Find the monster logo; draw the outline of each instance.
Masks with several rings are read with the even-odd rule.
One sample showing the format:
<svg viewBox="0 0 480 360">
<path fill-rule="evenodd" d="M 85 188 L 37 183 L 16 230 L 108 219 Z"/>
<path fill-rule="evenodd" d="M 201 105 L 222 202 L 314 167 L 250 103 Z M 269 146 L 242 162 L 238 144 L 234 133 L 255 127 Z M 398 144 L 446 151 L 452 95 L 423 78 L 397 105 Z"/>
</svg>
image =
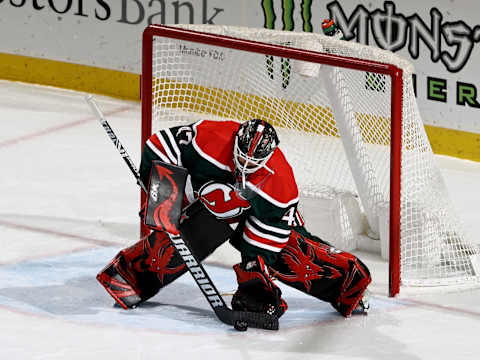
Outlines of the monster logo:
<svg viewBox="0 0 480 360">
<path fill-rule="evenodd" d="M 287 31 L 294 31 L 294 21 L 293 16 L 294 12 L 295 4 L 294 0 L 282 0 L 282 19 L 283 25 L 282 30 Z M 264 27 L 268 29 L 275 29 L 275 24 L 276 16 L 275 11 L 273 5 L 273 0 L 262 0 L 262 7 L 264 15 L 265 22 Z M 311 19 L 311 10 L 312 0 L 302 0 L 300 6 L 300 11 L 303 22 L 303 32 L 312 32 L 313 30 Z"/>
<path fill-rule="evenodd" d="M 294 20 L 293 18 L 295 5 L 294 0 L 282 0 L 282 19 L 283 25 L 282 30 L 287 31 L 294 31 Z M 268 29 L 275 29 L 276 14 L 273 5 L 273 0 L 262 0 L 262 7 L 264 15 L 264 27 Z M 308 32 L 312 32 L 311 15 L 311 8 L 312 0 L 301 0 L 301 12 L 303 23 L 303 31 Z M 285 88 L 288 86 L 290 79 L 290 59 L 281 58 L 281 73 L 283 78 L 282 87 Z M 267 55 L 266 58 L 266 66 L 269 77 L 273 80 L 274 78 L 273 64 L 274 60 L 273 56 Z"/>
</svg>

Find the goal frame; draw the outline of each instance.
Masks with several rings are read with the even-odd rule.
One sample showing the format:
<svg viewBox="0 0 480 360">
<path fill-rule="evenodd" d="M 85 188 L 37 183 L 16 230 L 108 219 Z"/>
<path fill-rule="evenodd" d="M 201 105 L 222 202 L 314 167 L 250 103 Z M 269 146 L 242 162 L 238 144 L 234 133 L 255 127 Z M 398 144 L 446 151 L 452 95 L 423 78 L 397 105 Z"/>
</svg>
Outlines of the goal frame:
<svg viewBox="0 0 480 360">
<path fill-rule="evenodd" d="M 323 53 L 248 40 L 178 28 L 164 25 L 150 25 L 143 31 L 142 42 L 141 109 L 142 119 L 141 142 L 141 152 L 152 131 L 152 93 L 153 81 L 152 77 L 153 37 L 164 37 L 251 52 L 350 69 L 382 74 L 391 77 L 391 102 L 390 106 L 391 120 L 390 170 L 389 245 L 389 296 L 393 297 L 399 293 L 401 277 L 400 272 L 400 219 L 401 203 L 400 199 L 401 189 L 401 161 L 402 139 L 402 108 L 403 86 L 403 70 L 395 65 Z M 149 230 L 142 223 L 140 231 L 142 236 L 148 235 Z M 141 191 L 141 205 L 146 201 L 145 194 Z"/>
</svg>

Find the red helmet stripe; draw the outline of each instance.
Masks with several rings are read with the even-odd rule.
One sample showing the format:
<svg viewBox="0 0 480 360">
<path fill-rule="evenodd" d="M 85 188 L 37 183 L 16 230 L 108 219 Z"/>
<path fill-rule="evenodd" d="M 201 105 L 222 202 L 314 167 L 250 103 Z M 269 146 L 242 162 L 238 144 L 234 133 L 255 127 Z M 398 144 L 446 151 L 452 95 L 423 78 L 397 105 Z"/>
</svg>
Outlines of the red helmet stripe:
<svg viewBox="0 0 480 360">
<path fill-rule="evenodd" d="M 252 157 L 253 153 L 255 150 L 262 136 L 264 128 L 265 128 L 264 121 L 262 121 L 262 125 L 260 129 L 260 126 L 257 127 L 257 131 L 253 139 L 250 147 L 248 152 L 248 156 L 251 157 Z"/>
</svg>

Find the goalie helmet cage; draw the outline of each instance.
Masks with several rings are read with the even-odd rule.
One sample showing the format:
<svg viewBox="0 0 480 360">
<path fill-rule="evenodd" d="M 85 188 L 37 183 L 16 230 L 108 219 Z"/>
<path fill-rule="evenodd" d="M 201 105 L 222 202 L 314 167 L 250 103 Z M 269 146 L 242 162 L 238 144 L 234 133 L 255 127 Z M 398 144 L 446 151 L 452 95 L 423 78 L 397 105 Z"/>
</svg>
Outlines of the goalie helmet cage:
<svg viewBox="0 0 480 360">
<path fill-rule="evenodd" d="M 382 218 L 389 231 L 383 231 L 389 242 L 389 296 L 395 296 L 404 287 L 433 287 L 447 289 L 479 285 L 478 246 L 468 241 L 454 213 L 421 120 L 414 94 L 412 80 L 413 67 L 409 62 L 387 51 L 318 34 L 211 25 L 185 25 L 167 26 L 151 25 L 145 29 L 143 36 L 142 83 L 142 148 L 153 131 L 206 118 L 243 121 L 253 118 L 262 118 L 273 124 L 279 132 L 280 145 L 294 170 L 301 196 L 318 198 L 347 193 L 357 195 L 371 233 L 382 234 Z M 352 238 L 352 229 L 345 220 L 343 238 Z"/>
</svg>

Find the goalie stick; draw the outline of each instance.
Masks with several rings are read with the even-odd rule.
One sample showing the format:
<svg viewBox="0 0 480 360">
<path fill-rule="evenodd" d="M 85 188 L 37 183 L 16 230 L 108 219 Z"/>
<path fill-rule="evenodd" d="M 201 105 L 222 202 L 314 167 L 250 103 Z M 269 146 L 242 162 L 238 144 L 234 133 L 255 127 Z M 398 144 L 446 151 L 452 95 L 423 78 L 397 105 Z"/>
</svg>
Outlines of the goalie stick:
<svg viewBox="0 0 480 360">
<path fill-rule="evenodd" d="M 238 330 L 242 331 L 246 330 L 248 326 L 269 330 L 278 330 L 279 326 L 278 317 L 266 314 L 240 311 L 235 311 L 229 308 L 215 286 L 201 263 L 197 259 L 191 250 L 190 245 L 183 240 L 180 234 L 175 234 L 165 231 L 176 250 L 179 253 L 196 283 L 208 301 L 219 320 L 228 325 L 232 325 Z M 140 177 L 139 173 L 127 152 L 104 116 L 97 104 L 92 95 L 87 95 L 85 99 L 98 119 L 129 168 L 136 179 L 137 183 L 147 195 L 147 189 Z"/>
</svg>

